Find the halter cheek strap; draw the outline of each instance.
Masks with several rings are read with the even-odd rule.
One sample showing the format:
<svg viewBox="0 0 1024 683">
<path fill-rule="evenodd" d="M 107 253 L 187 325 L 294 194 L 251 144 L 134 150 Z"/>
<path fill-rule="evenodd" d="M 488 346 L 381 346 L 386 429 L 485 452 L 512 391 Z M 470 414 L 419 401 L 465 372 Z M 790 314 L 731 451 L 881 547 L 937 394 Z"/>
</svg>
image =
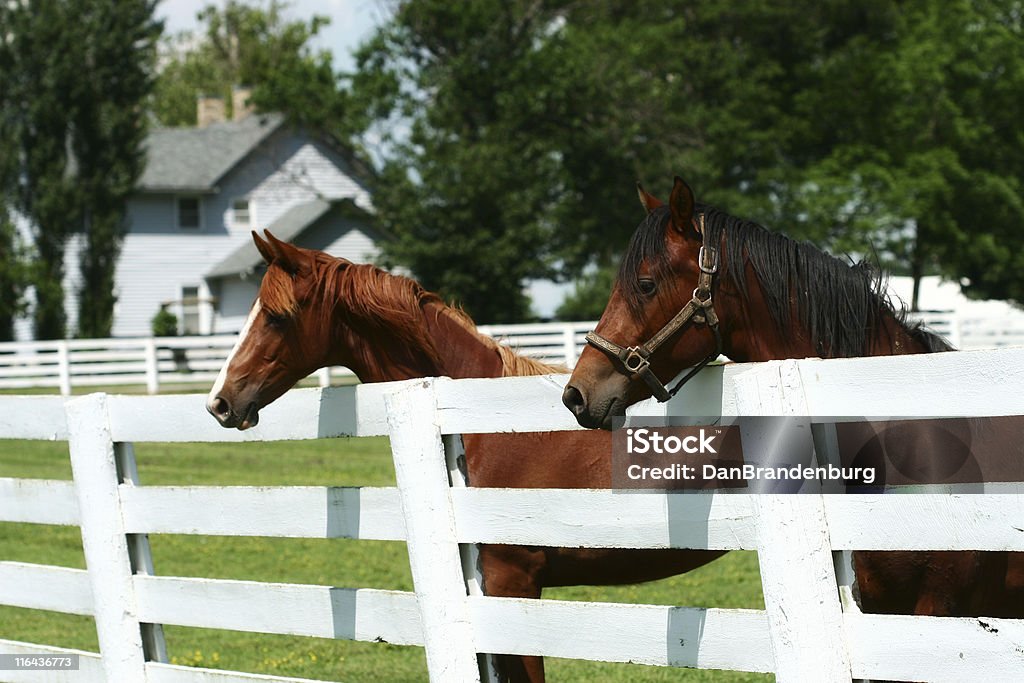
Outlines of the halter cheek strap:
<svg viewBox="0 0 1024 683">
<path fill-rule="evenodd" d="M 712 304 L 712 280 L 719 267 L 718 250 L 708 245 L 703 213 L 700 218 L 704 243 L 700 249 L 698 259 L 700 271 L 697 285 L 689 302 L 647 342 L 636 346 L 623 347 L 592 331 L 585 336 L 587 342 L 621 364 L 621 370 L 632 379 L 641 379 L 647 384 L 655 398 L 660 402 L 666 402 L 679 391 L 682 386 L 722 352 L 722 342 L 719 326 L 719 321 Z M 691 321 L 695 323 L 708 325 L 715 337 L 716 350 L 705 358 L 670 389 L 659 380 L 651 369 L 649 357 L 665 342 Z"/>
</svg>

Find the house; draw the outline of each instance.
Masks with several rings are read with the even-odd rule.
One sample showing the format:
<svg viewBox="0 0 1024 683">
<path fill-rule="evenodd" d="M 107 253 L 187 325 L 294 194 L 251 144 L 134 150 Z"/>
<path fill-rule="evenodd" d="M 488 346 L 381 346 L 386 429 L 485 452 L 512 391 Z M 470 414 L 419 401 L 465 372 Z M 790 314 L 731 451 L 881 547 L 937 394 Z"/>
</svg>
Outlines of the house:
<svg viewBox="0 0 1024 683">
<path fill-rule="evenodd" d="M 357 161 L 331 142 L 287 124 L 282 115 L 250 113 L 244 106 L 245 93 L 236 92 L 235 120 L 222 121 L 224 108 L 217 98 L 205 98 L 199 102 L 200 127 L 152 130 L 146 141 L 147 165 L 127 206 L 128 231 L 117 263 L 113 336 L 146 336 L 152 333 L 151 321 L 162 307 L 177 315 L 180 334 L 205 334 L 238 332 L 258 291 L 263 262 L 252 244 L 250 231 L 268 229 L 279 238 L 357 261 L 371 261 L 377 254 L 378 234 L 373 227 L 371 199 Z M 80 282 L 77 255 L 79 241 L 74 238 L 68 245 L 65 285 L 69 337 L 75 333 Z M 20 338 L 32 332 L 26 320 L 19 328 Z"/>
</svg>

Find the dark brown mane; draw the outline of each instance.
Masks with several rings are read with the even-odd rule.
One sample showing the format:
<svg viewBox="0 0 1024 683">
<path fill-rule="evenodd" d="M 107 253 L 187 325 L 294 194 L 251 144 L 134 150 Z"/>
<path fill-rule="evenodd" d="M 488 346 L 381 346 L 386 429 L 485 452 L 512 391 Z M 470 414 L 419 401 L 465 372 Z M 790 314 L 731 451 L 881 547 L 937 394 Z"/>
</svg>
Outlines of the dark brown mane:
<svg viewBox="0 0 1024 683">
<path fill-rule="evenodd" d="M 439 367 L 442 357 L 437 341 L 427 334 L 426 316 L 430 314 L 447 317 L 478 339 L 481 344 L 496 351 L 501 358 L 505 377 L 569 372 L 565 367 L 546 364 L 522 355 L 478 332 L 472 319 L 460 309 L 449 306 L 436 294 L 428 291 L 413 279 L 389 273 L 370 264 L 357 264 L 319 252 L 312 252 L 309 281 L 300 285 L 309 287 L 322 325 L 330 325 L 335 312 L 339 311 L 348 325 L 389 341 L 372 351 L 389 357 L 391 362 L 407 364 L 409 353 L 425 354 L 432 364 Z M 301 282 L 274 262 L 267 270 L 260 292 L 261 305 L 272 315 L 291 318 L 299 314 L 300 306 L 296 291 Z M 427 311 L 432 304 L 437 306 L 433 314 Z"/>
</svg>

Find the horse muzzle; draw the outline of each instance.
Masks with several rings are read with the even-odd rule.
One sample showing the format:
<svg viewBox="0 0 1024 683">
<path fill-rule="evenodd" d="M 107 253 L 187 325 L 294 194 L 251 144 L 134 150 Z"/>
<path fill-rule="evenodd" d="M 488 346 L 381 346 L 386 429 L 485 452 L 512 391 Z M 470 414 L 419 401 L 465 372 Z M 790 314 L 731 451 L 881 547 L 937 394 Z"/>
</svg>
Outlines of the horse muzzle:
<svg viewBox="0 0 1024 683">
<path fill-rule="evenodd" d="M 250 402 L 241 413 L 236 412 L 229 401 L 219 394 L 210 400 L 206 406 L 209 413 L 225 428 L 236 428 L 241 431 L 248 429 L 257 425 L 259 421 L 258 409 L 255 402 Z"/>
</svg>

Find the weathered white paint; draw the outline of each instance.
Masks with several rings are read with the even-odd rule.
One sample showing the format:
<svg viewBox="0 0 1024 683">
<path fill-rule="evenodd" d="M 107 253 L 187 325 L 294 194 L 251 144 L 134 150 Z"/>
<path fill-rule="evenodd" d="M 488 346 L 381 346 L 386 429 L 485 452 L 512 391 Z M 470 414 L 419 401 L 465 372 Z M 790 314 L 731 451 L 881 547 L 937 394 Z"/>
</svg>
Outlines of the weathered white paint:
<svg viewBox="0 0 1024 683">
<path fill-rule="evenodd" d="M 958 683 L 965 681 L 1024 681 L 1024 621 L 1011 619 L 917 617 L 897 615 L 870 615 L 854 613 L 844 615 L 844 626 L 847 636 L 853 675 L 859 678 L 873 679 L 922 680 Z"/>
<path fill-rule="evenodd" d="M 753 496 L 758 542 L 758 557 L 766 609 L 776 663 L 775 674 L 779 681 L 850 681 L 850 668 L 843 631 L 842 612 L 831 551 L 823 498 L 817 495 L 762 494 Z M 743 416 L 807 415 L 800 375 L 796 360 L 758 366 L 736 378 L 739 410 Z M 746 450 L 757 446 L 748 439 Z"/>
<path fill-rule="evenodd" d="M 261 309 L 261 302 L 258 297 L 254 303 L 251 310 L 234 346 L 229 353 L 208 395 L 207 407 L 212 410 L 212 405 L 214 400 L 220 393 L 226 381 L 230 364 L 239 349 L 245 341 L 251 328 Z"/>
<path fill-rule="evenodd" d="M 411 570 L 424 633 L 428 672 L 434 681 L 480 681 L 476 653 L 472 648 L 474 634 L 456 532 L 444 452 L 438 420 L 437 403 L 433 380 L 412 380 L 396 384 L 393 392 L 385 396 L 396 472 L 406 529 Z"/>
<path fill-rule="evenodd" d="M 66 405 L 71 461 L 81 518 L 82 542 L 94 598 L 97 633 L 104 667 L 109 681 L 124 681 L 140 680 L 144 677 L 144 652 L 132 581 L 132 569 L 121 511 L 113 441 L 110 433 L 105 394 L 94 394 L 69 401 Z"/>
</svg>

